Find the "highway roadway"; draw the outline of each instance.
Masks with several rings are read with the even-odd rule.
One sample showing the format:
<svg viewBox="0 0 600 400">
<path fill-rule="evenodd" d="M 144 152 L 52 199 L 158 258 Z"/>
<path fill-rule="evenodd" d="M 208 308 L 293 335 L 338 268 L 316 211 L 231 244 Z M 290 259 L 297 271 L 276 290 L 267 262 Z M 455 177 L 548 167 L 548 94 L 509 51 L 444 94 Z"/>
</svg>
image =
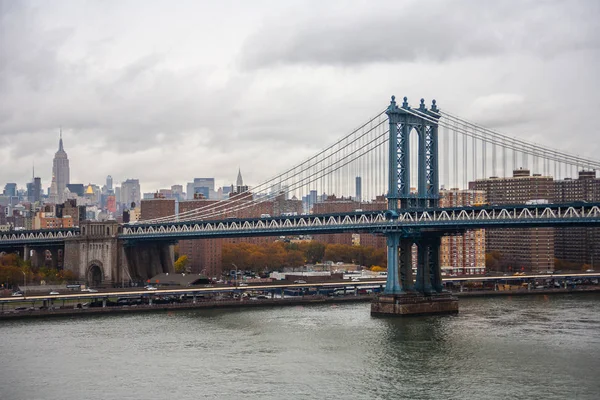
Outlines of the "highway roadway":
<svg viewBox="0 0 600 400">
<path fill-rule="evenodd" d="M 178 288 L 171 287 L 162 289 L 150 290 L 143 289 L 102 291 L 93 293 L 83 292 L 68 292 L 55 295 L 45 294 L 26 296 L 4 297 L 0 299 L 0 303 L 11 303 L 29 301 L 90 299 L 103 299 L 113 297 L 140 296 L 148 295 L 159 296 L 190 294 L 189 295 L 218 292 L 245 291 L 269 291 L 293 288 L 315 287 L 330 288 L 348 287 L 352 288 L 367 288 L 381 286 L 385 286 L 386 281 L 379 279 L 363 279 L 359 282 L 347 280 L 332 282 L 310 283 L 293 284 L 285 283 L 257 284 L 251 284 L 247 286 L 218 286 L 208 285 L 204 287 Z M 543 274 L 517 276 L 484 276 L 480 275 L 476 276 L 449 277 L 443 279 L 444 282 L 495 281 L 516 281 L 542 279 L 557 279 L 562 280 L 570 278 L 600 278 L 600 272 L 587 273 Z"/>
</svg>

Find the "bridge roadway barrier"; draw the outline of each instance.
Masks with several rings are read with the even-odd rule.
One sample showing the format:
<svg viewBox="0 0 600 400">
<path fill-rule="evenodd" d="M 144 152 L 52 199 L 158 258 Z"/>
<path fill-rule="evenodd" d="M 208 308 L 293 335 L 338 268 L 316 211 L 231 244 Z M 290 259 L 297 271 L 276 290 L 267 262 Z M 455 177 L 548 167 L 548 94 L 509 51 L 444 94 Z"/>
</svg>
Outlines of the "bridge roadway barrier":
<svg viewBox="0 0 600 400">
<path fill-rule="evenodd" d="M 198 300 L 197 302 L 130 306 L 109 306 L 105 307 L 77 308 L 70 307 L 41 310 L 40 309 L 19 311 L 7 310 L 0 312 L 0 321 L 27 318 L 62 317 L 69 317 L 76 316 L 80 317 L 96 315 L 121 314 L 128 314 L 138 312 L 165 312 L 182 310 L 229 308 L 266 307 L 326 304 L 338 304 L 360 302 L 370 302 L 375 298 L 375 294 L 360 295 L 351 294 L 344 296 L 336 296 L 332 297 L 317 295 L 298 297 L 266 299 L 220 300 Z M 522 289 L 509 291 L 475 290 L 451 293 L 455 296 L 460 297 L 482 297 L 515 296 L 600 293 L 599 285 L 563 289 Z"/>
</svg>

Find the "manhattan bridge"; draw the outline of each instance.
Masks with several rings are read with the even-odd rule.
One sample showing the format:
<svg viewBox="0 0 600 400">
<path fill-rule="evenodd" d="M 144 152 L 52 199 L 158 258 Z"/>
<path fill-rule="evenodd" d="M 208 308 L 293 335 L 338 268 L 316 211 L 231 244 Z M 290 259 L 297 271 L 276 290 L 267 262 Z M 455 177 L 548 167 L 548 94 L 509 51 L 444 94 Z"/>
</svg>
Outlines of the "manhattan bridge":
<svg viewBox="0 0 600 400">
<path fill-rule="evenodd" d="M 392 295 L 413 292 L 428 294 L 441 292 L 440 245 L 442 236 L 461 234 L 469 229 L 494 228 L 567 227 L 600 227 L 600 203 L 534 204 L 499 205 L 486 203 L 469 206 L 440 207 L 440 186 L 448 188 L 468 188 L 468 183 L 490 177 L 505 177 L 520 168 L 557 179 L 574 176 L 581 170 L 595 171 L 600 168 L 600 161 L 574 155 L 557 149 L 508 136 L 442 110 L 434 99 L 428 109 L 423 98 L 417 107 L 411 107 L 406 96 L 400 103 L 392 96 L 390 105 L 339 140 L 301 163 L 242 193 L 234 194 L 228 199 L 169 216 L 104 227 L 83 224 L 79 227 L 52 230 L 7 232 L 0 234 L 0 251 L 16 251 L 25 255 L 32 249 L 50 245 L 63 247 L 65 253 L 78 253 L 71 265 L 64 266 L 87 276 L 93 268 L 106 279 L 118 282 L 125 275 L 145 278 L 137 252 L 144 252 L 153 246 L 169 245 L 183 239 L 322 234 L 348 232 L 360 232 L 384 235 L 387 241 L 388 274 L 385 292 Z M 360 208 L 345 213 L 264 215 L 260 218 L 244 218 L 244 212 L 280 196 L 301 198 L 315 191 L 340 196 L 358 193 L 356 177 L 360 177 Z M 112 240 L 110 250 L 119 254 L 103 261 L 98 249 L 103 247 L 101 235 Z M 412 246 L 417 246 L 417 272 L 414 278 L 412 268 Z M 163 272 L 172 271 L 172 262 L 164 261 Z M 385 202 L 386 207 L 375 207 L 375 199 Z M 156 257 L 169 258 L 159 251 Z"/>
</svg>

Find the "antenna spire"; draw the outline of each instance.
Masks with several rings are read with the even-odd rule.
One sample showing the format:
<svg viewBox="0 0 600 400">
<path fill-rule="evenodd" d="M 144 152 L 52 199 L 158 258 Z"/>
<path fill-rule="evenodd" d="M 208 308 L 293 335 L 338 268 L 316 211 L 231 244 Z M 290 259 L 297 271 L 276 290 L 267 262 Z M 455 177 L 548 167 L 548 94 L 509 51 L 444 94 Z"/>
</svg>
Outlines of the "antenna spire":
<svg viewBox="0 0 600 400">
<path fill-rule="evenodd" d="M 64 151 L 63 145 L 62 134 L 62 125 L 60 128 L 60 134 L 59 147 L 59 151 Z"/>
</svg>

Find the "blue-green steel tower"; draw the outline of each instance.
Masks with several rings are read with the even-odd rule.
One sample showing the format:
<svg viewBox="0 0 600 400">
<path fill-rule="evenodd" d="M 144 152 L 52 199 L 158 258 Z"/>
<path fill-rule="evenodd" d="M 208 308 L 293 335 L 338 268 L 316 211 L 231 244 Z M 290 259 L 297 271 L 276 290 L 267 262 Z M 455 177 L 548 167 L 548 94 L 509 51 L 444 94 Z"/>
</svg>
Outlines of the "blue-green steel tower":
<svg viewBox="0 0 600 400">
<path fill-rule="evenodd" d="M 399 108 L 397 104 L 393 95 L 386 112 L 389 119 L 389 151 L 388 214 L 393 218 L 398 215 L 399 210 L 418 207 L 422 208 L 437 207 L 439 202 L 438 139 L 438 126 L 439 110 L 434 99 L 428 111 L 422 98 L 418 109 L 410 109 L 406 96 Z M 388 275 L 385 294 L 401 294 L 414 291 L 426 294 L 442 291 L 439 264 L 439 249 L 441 237 L 434 233 L 413 232 L 408 234 L 396 233 L 387 233 L 388 261 Z M 418 172 L 417 193 L 410 193 L 410 135 L 415 132 L 418 142 Z M 418 245 L 417 266 L 417 276 L 413 284 L 412 271 L 412 243 Z"/>
</svg>

